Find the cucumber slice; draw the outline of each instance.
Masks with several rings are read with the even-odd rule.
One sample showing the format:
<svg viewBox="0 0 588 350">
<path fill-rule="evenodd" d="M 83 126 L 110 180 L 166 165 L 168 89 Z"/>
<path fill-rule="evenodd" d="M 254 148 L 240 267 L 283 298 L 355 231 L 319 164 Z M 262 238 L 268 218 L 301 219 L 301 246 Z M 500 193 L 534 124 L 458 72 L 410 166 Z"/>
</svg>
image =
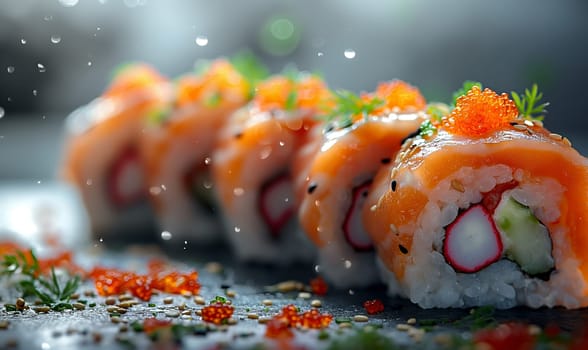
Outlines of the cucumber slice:
<svg viewBox="0 0 588 350">
<path fill-rule="evenodd" d="M 555 265 L 552 255 L 552 244 L 549 232 L 545 226 L 535 217 L 529 207 L 525 206 L 509 196 L 504 196 L 494 212 L 494 219 L 498 227 L 506 238 L 504 241 L 504 251 L 507 258 L 517 263 L 521 268 L 525 272 L 532 276 L 542 274 L 548 272 L 553 269 Z"/>
</svg>

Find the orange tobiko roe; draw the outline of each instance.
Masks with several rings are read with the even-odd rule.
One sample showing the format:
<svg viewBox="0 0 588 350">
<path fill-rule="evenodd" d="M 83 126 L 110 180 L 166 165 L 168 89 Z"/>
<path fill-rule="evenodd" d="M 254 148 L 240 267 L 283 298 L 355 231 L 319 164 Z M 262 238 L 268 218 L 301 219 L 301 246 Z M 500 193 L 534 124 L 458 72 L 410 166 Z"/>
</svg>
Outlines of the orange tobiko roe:
<svg viewBox="0 0 588 350">
<path fill-rule="evenodd" d="M 514 102 L 510 99 L 506 93 L 499 95 L 487 88 L 482 91 L 479 86 L 475 86 L 464 95 L 460 96 L 457 100 L 455 108 L 441 122 L 443 128 L 447 131 L 454 134 L 470 137 L 483 137 L 488 135 L 493 132 L 505 129 L 509 127 L 511 122 L 518 117 L 518 110 Z"/>
<path fill-rule="evenodd" d="M 374 93 L 375 97 L 379 98 L 383 100 L 383 105 L 377 109 L 381 113 L 398 111 L 403 112 L 409 112 L 423 110 L 426 106 L 426 101 L 419 89 L 401 80 L 395 80 L 388 82 L 380 83 Z"/>
<path fill-rule="evenodd" d="M 254 102 L 260 110 L 286 109 L 289 98 L 295 93 L 294 108 L 301 109 L 319 109 L 324 107 L 328 102 L 331 97 L 329 90 L 320 78 L 313 76 L 304 77 L 298 81 L 282 76 L 276 76 L 261 83 L 257 86 Z"/>
<path fill-rule="evenodd" d="M 212 98 L 216 94 L 232 96 L 239 99 L 246 100 L 249 93 L 249 84 L 246 80 L 228 61 L 220 59 L 212 63 L 209 69 L 202 76 L 189 75 L 179 79 L 177 85 L 177 94 L 176 101 L 177 107 L 181 107 L 195 103 L 200 102 L 204 99 Z"/>
<path fill-rule="evenodd" d="M 206 322 L 213 323 L 219 325 L 226 321 L 232 317 L 234 311 L 233 307 L 225 303 L 219 302 L 215 302 L 203 308 L 201 311 L 202 320 Z"/>
<path fill-rule="evenodd" d="M 145 88 L 151 85 L 164 82 L 166 80 L 153 68 L 146 64 L 131 64 L 128 66 L 122 68 L 112 81 L 109 86 L 103 94 L 103 97 L 109 97 L 122 96 L 137 90 Z"/>
</svg>

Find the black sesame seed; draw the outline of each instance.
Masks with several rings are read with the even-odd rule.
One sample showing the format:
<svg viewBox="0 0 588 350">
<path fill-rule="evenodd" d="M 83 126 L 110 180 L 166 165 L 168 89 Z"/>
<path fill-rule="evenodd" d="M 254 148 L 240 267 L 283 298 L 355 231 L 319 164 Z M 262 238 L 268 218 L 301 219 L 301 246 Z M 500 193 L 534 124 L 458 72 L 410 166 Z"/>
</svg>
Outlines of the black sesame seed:
<svg viewBox="0 0 588 350">
<path fill-rule="evenodd" d="M 384 164 L 389 164 L 391 162 L 391 158 L 383 158 L 382 160 L 381 158 L 381 163 Z"/>
<path fill-rule="evenodd" d="M 242 137 L 243 135 L 244 134 L 240 132 L 234 135 L 234 137 L 238 139 Z"/>
<path fill-rule="evenodd" d="M 394 193 L 396 190 L 397 186 L 397 182 L 396 180 L 392 180 L 391 185 L 391 189 Z"/>
<path fill-rule="evenodd" d="M 318 185 L 316 183 L 312 183 L 308 188 L 307 190 L 308 194 L 312 194 L 316 189 Z"/>
<path fill-rule="evenodd" d="M 520 123 L 516 122 L 510 122 L 509 124 L 512 126 L 518 125 Z"/>
<path fill-rule="evenodd" d="M 228 284 L 223 284 L 225 283 L 221 284 L 220 288 L 222 289 L 226 289 L 230 288 L 230 285 Z"/>
<path fill-rule="evenodd" d="M 406 254 L 408 254 L 408 249 L 402 245 L 400 243 L 399 246 L 398 246 L 401 253 Z"/>
<path fill-rule="evenodd" d="M 369 192 L 367 190 L 363 192 L 362 195 L 363 197 L 367 197 Z"/>
</svg>

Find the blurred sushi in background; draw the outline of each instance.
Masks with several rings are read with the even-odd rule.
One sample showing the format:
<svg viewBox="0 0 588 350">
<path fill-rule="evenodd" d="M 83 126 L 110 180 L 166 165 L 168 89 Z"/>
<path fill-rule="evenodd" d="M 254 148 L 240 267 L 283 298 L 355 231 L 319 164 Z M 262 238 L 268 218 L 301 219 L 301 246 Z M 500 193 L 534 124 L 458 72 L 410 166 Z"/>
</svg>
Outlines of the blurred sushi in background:
<svg viewBox="0 0 588 350">
<path fill-rule="evenodd" d="M 297 162 L 301 164 L 297 192 L 302 196 L 298 216 L 304 231 L 318 248 L 319 272 L 337 287 L 366 286 L 379 282 L 373 243 L 364 228 L 361 215 L 366 196 L 370 191 L 374 175 L 383 164 L 388 164 L 394 158 L 404 139 L 414 132 L 427 117 L 424 111 L 426 102 L 418 89 L 404 82 L 396 80 L 380 84 L 375 92 L 358 96 L 348 91 L 339 91 L 329 114 L 332 121 L 320 127 L 322 132 L 314 134 L 316 138 L 300 151 L 301 156 Z"/>
<path fill-rule="evenodd" d="M 267 71 L 251 54 L 243 53 L 230 59 L 220 58 L 211 62 L 200 62 L 200 72 L 185 75 L 179 78 L 175 84 L 175 97 L 171 104 L 153 114 L 146 122 L 145 129 L 141 136 L 141 149 L 142 159 L 146 169 L 147 187 L 159 224 L 159 229 L 177 238 L 186 239 L 200 243 L 220 241 L 221 233 L 215 200 L 214 187 L 210 174 L 212 155 L 220 130 L 227 121 L 230 115 L 249 101 L 252 95 L 256 82 L 267 75 Z"/>
<path fill-rule="evenodd" d="M 130 64 L 120 68 L 110 85 L 100 97 L 73 112 L 66 120 L 66 142 L 61 173 L 64 179 L 77 187 L 90 216 L 91 223 L 94 233 L 98 235 L 109 234 L 116 230 L 126 228 L 131 232 L 136 232 L 150 222 L 148 218 L 152 216 L 146 198 L 144 169 L 139 154 L 139 137 L 144 126 L 144 119 L 155 110 L 159 110 L 169 103 L 171 96 L 171 90 L 168 81 L 152 68 L 144 64 Z"/>
<path fill-rule="evenodd" d="M 310 129 L 319 122 L 317 116 L 332 96 L 324 82 L 319 77 L 291 70 L 285 74 L 273 76 L 258 85 L 255 96 L 250 104 L 233 115 L 222 133 L 221 139 L 212 157 L 213 178 L 226 223 L 227 237 L 239 259 L 267 263 L 289 263 L 295 261 L 310 261 L 314 256 L 314 247 L 301 231 L 296 219 L 296 209 L 291 169 L 294 155 L 307 140 Z"/>
</svg>

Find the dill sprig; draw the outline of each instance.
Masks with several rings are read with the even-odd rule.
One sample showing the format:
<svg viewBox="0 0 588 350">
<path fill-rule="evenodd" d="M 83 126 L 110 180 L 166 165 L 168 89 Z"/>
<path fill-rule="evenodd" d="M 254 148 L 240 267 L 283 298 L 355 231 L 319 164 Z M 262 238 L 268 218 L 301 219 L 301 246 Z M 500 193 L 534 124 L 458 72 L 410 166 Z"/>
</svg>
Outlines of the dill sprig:
<svg viewBox="0 0 588 350">
<path fill-rule="evenodd" d="M 49 306 L 56 311 L 61 311 L 65 309 L 71 309 L 72 305 L 68 303 L 73 295 L 79 287 L 81 281 L 79 276 L 69 277 L 63 286 L 60 282 L 55 272 L 54 267 L 51 267 L 51 273 L 48 279 L 40 275 L 40 265 L 32 249 L 27 252 L 31 259 L 28 259 L 24 252 L 19 250 L 13 255 L 7 254 L 3 256 L 0 265 L 0 276 L 11 276 L 18 273 L 26 278 L 17 283 L 17 287 L 21 292 L 23 297 L 34 296 L 40 299 L 42 303 Z"/>
<path fill-rule="evenodd" d="M 364 120 L 367 120 L 370 114 L 371 114 L 385 102 L 377 97 L 364 98 L 350 91 L 341 89 L 333 92 L 334 99 L 334 103 L 325 116 L 326 122 L 334 122 L 341 128 L 345 128 L 353 125 L 353 116 L 362 116 Z"/>
<path fill-rule="evenodd" d="M 248 82 L 250 86 L 250 98 L 252 98 L 257 84 L 269 76 L 269 71 L 265 65 L 252 53 L 248 51 L 243 51 L 230 58 L 230 62 L 233 66 Z"/>
<path fill-rule="evenodd" d="M 537 84 L 533 84 L 531 90 L 525 89 L 524 95 L 520 95 L 512 90 L 511 95 L 519 111 L 520 118 L 536 121 L 541 121 L 545 118 L 542 114 L 547 113 L 546 108 L 550 103 L 539 103 L 543 96 L 543 95 L 540 91 L 539 93 Z"/>
<path fill-rule="evenodd" d="M 483 87 L 482 83 L 475 81 L 465 80 L 467 81 L 464 81 L 461 88 L 455 91 L 452 95 L 452 106 L 455 107 L 456 105 L 457 100 L 459 97 L 464 95 L 475 86 L 477 86 L 481 89 L 483 89 Z"/>
</svg>

